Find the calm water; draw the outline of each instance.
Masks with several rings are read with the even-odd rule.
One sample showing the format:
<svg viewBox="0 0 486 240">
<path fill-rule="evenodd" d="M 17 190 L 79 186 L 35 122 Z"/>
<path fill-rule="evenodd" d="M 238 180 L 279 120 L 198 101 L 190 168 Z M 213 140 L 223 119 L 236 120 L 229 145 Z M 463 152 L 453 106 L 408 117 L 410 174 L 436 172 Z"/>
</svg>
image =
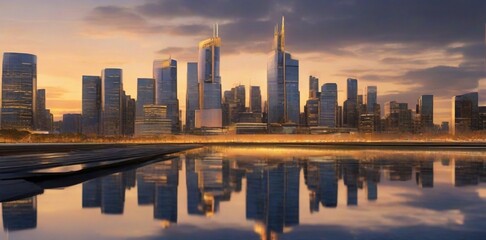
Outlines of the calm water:
<svg viewBox="0 0 486 240">
<path fill-rule="evenodd" d="M 173 159 L 94 179 L 68 188 L 47 190 L 41 195 L 17 201 L 2 203 L 0 224 L 4 226 L 0 239 L 486 239 L 486 152 L 449 152 L 366 150 L 326 150 L 294 148 L 264 148 L 214 147 L 194 150 L 175 155 Z"/>
</svg>

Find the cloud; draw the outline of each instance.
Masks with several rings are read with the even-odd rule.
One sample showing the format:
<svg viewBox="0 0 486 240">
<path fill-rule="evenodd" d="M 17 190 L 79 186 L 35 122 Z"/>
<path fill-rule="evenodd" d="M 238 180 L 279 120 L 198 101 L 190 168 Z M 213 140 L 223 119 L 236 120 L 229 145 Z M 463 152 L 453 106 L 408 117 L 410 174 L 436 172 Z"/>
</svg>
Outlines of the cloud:
<svg viewBox="0 0 486 240">
<path fill-rule="evenodd" d="M 168 47 L 160 50 L 156 52 L 157 54 L 165 56 L 172 56 L 178 60 L 191 61 L 197 61 L 197 48 L 195 47 Z"/>
</svg>

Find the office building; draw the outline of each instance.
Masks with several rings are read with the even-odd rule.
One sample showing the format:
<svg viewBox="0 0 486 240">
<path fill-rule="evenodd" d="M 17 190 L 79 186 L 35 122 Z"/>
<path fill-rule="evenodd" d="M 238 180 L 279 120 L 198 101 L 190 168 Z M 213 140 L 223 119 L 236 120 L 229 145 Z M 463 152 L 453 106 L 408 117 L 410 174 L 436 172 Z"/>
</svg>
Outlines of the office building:
<svg viewBox="0 0 486 240">
<path fill-rule="evenodd" d="M 477 91 L 465 94 L 452 97 L 452 116 L 450 129 L 452 134 L 458 134 L 478 130 L 479 126 L 479 118 L 478 95 Z"/>
<path fill-rule="evenodd" d="M 337 106 L 338 108 L 337 101 L 337 83 L 327 83 L 322 86 L 322 91 L 320 95 L 319 114 L 319 126 L 324 126 L 334 128 L 337 126 Z"/>
<path fill-rule="evenodd" d="M 309 78 L 309 99 L 319 98 L 319 80 L 317 77 L 310 75 Z"/>
<path fill-rule="evenodd" d="M 285 35 L 284 20 L 282 17 L 282 25 L 280 31 L 276 25 L 274 35 L 273 50 L 269 56 L 267 66 L 267 85 L 268 117 L 268 123 L 290 123 L 299 124 L 300 104 L 299 79 L 299 61 L 293 58 L 291 54 L 285 50 Z"/>
<path fill-rule="evenodd" d="M 31 54 L 17 53 L 4 53 L 3 57 L 2 78 L 2 98 L 1 121 L 1 129 L 34 130 L 35 126 L 37 91 L 37 57 Z"/>
<path fill-rule="evenodd" d="M 138 119 L 142 119 L 143 117 L 143 106 L 146 105 L 151 105 L 155 104 L 155 79 L 151 78 L 138 78 L 137 81 L 137 91 L 136 112 L 136 118 Z"/>
<path fill-rule="evenodd" d="M 122 121 L 123 82 L 122 69 L 109 68 L 102 71 L 102 131 L 104 136 L 118 136 L 122 135 Z"/>
<path fill-rule="evenodd" d="M 221 80 L 220 71 L 220 55 L 221 39 L 218 35 L 218 28 L 216 24 L 213 34 L 213 37 L 200 42 L 199 45 L 198 80 L 199 86 L 199 109 L 195 111 L 196 128 L 222 128 L 222 122 Z"/>
<path fill-rule="evenodd" d="M 377 104 L 377 86 L 367 86 L 365 91 L 366 93 L 366 95 L 364 99 L 366 106 L 366 112 L 369 114 L 375 113 L 375 108 Z"/>
<path fill-rule="evenodd" d="M 479 125 L 478 123 L 479 130 L 486 130 L 486 106 L 480 106 L 478 107 L 479 115 Z"/>
<path fill-rule="evenodd" d="M 262 113 L 262 98 L 261 93 L 260 86 L 251 86 L 250 89 L 250 112 L 257 113 Z"/>
<path fill-rule="evenodd" d="M 136 102 L 130 95 L 126 95 L 124 91 L 123 90 L 122 107 L 122 134 L 125 136 L 133 136 L 135 131 L 136 108 Z"/>
<path fill-rule="evenodd" d="M 343 124 L 345 127 L 352 128 L 357 128 L 358 126 L 358 86 L 357 79 L 348 78 L 347 81 L 347 98 L 344 103 L 343 110 Z"/>
<path fill-rule="evenodd" d="M 36 128 L 37 130 L 46 131 L 51 131 L 52 129 L 52 114 L 51 114 L 49 109 L 46 109 L 46 90 L 44 89 L 39 89 L 37 90 L 36 111 L 36 119 L 37 123 L 36 124 Z"/>
<path fill-rule="evenodd" d="M 156 137 L 160 135 L 172 133 L 172 120 L 167 117 L 167 106 L 163 105 L 144 105 L 143 110 L 144 114 L 142 119 L 137 119 L 135 125 L 135 135 L 143 137 Z"/>
<path fill-rule="evenodd" d="M 190 131 L 194 130 L 195 126 L 195 112 L 199 107 L 199 98 L 198 75 L 198 67 L 197 62 L 187 62 L 187 81 L 186 104 L 186 123 L 185 125 L 186 131 Z"/>
<path fill-rule="evenodd" d="M 155 96 L 157 105 L 163 105 L 167 106 L 167 116 L 172 122 L 172 133 L 177 133 L 180 131 L 179 120 L 179 102 L 177 96 L 177 61 L 170 58 L 165 60 L 155 60 L 153 64 L 153 77 L 155 80 Z"/>
<path fill-rule="evenodd" d="M 100 131 L 101 125 L 101 98 L 102 94 L 101 87 L 101 77 L 97 76 L 83 76 L 82 79 L 82 130 L 83 134 L 87 135 L 96 136 L 102 133 Z"/>
<path fill-rule="evenodd" d="M 423 95 L 418 98 L 417 105 L 416 114 L 419 114 L 419 118 L 421 127 L 424 131 L 432 131 L 434 128 L 434 112 L 433 95 Z"/>
<path fill-rule="evenodd" d="M 63 114 L 63 118 L 61 132 L 65 134 L 81 134 L 82 130 L 82 120 L 81 114 Z"/>
</svg>

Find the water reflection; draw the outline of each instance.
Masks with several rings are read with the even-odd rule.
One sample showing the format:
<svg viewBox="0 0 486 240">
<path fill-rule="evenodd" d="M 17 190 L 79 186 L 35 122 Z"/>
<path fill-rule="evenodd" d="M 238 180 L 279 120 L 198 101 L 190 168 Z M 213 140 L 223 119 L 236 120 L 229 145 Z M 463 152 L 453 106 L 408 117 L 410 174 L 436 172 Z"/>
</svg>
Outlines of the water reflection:
<svg viewBox="0 0 486 240">
<path fill-rule="evenodd" d="M 222 203 L 232 206 L 240 200 L 232 200 L 233 194 L 244 194 L 244 216 L 232 216 L 241 220 L 244 226 L 234 226 L 235 229 L 247 231 L 251 229 L 262 239 L 277 239 L 296 231 L 303 236 L 310 231 L 308 227 L 324 223 L 310 221 L 309 213 L 331 222 L 333 216 L 322 214 L 323 209 L 332 209 L 345 208 L 351 210 L 365 210 L 370 207 L 365 203 L 381 203 L 382 186 L 404 187 L 404 191 L 411 192 L 410 184 L 423 191 L 434 191 L 434 180 L 439 177 L 434 172 L 437 167 L 449 169 L 450 186 L 459 187 L 473 187 L 480 192 L 485 190 L 481 183 L 486 182 L 486 156 L 479 154 L 419 152 L 334 152 L 301 150 L 292 154 L 281 150 L 268 150 L 264 154 L 247 149 L 206 148 L 185 153 L 176 158 L 159 162 L 133 170 L 117 173 L 83 182 L 81 193 L 83 209 L 99 208 L 102 215 L 115 215 L 124 216 L 126 205 L 126 193 L 136 191 L 136 202 L 139 207 L 153 206 L 153 218 L 164 228 L 183 228 L 190 224 L 199 224 L 201 219 L 207 219 L 207 224 L 214 224 L 210 220 L 223 212 Z M 14 231 L 37 228 L 37 198 L 49 198 L 49 190 L 44 195 L 11 202 L 2 203 L 3 226 L 5 231 Z M 467 226 L 468 231 L 482 235 L 484 230 L 473 226 Z M 427 206 L 434 204 L 423 196 L 421 200 L 415 203 Z M 484 197 L 469 203 L 484 207 Z M 452 193 L 438 189 L 436 194 L 440 198 Z M 158 233 L 153 236 L 170 239 L 172 236 Z M 455 206 L 452 210 L 463 211 L 466 206 Z M 405 207 L 405 203 L 397 202 L 396 208 Z M 456 230 L 461 229 L 465 223 L 455 225 Z M 382 203 L 390 203 L 391 199 L 384 199 Z M 456 199 L 468 198 L 457 194 Z M 352 222 L 348 231 L 352 232 Z M 307 226 L 299 229 L 299 224 Z M 399 234 L 390 238 L 400 238 Z M 217 224 L 210 227 L 218 229 Z M 230 206 L 226 211 L 233 211 Z M 479 220 L 486 220 L 483 215 Z M 180 185 L 180 180 L 186 183 Z"/>
</svg>

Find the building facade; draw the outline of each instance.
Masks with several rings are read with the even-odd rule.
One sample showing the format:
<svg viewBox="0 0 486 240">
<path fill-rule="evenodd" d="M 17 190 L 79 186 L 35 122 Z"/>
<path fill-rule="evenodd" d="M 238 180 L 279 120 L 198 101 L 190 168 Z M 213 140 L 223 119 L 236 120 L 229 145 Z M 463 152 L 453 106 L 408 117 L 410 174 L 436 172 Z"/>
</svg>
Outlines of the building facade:
<svg viewBox="0 0 486 240">
<path fill-rule="evenodd" d="M 155 80 L 155 85 L 156 105 L 167 105 L 167 116 L 172 122 L 172 132 L 176 133 L 180 131 L 179 120 L 179 102 L 177 96 L 177 61 L 171 58 L 164 60 L 155 60 L 153 64 L 153 76 Z"/>
<path fill-rule="evenodd" d="M 195 112 L 199 107 L 199 99 L 198 76 L 198 66 L 197 62 L 187 62 L 187 81 L 186 104 L 186 131 L 190 131 L 194 130 L 195 126 Z"/>
<path fill-rule="evenodd" d="M 432 131 L 434 128 L 434 112 L 433 95 L 423 95 L 418 98 L 416 113 L 419 114 L 421 128 L 425 131 Z"/>
<path fill-rule="evenodd" d="M 2 80 L 2 98 L 1 121 L 1 129 L 34 130 L 36 121 L 37 79 L 37 57 L 31 54 L 17 53 L 4 53 L 3 57 Z"/>
<path fill-rule="evenodd" d="M 251 86 L 250 89 L 250 112 L 257 113 L 262 113 L 262 99 L 260 86 Z"/>
<path fill-rule="evenodd" d="M 457 134 L 464 133 L 477 130 L 479 129 L 479 118 L 478 95 L 477 91 L 465 94 L 452 97 L 452 116 L 450 128 L 452 134 L 456 135 Z"/>
<path fill-rule="evenodd" d="M 102 129 L 103 135 L 108 136 L 122 136 L 122 118 L 123 84 L 123 78 L 121 69 L 109 68 L 111 69 L 104 69 L 102 73 Z"/>
<path fill-rule="evenodd" d="M 83 134 L 96 136 L 101 134 L 101 98 L 102 94 L 101 87 L 101 77 L 97 76 L 83 76 L 82 79 L 82 130 Z"/>
<path fill-rule="evenodd" d="M 358 126 L 358 93 L 358 84 L 357 79 L 348 78 L 347 81 L 347 98 L 344 103 L 343 110 L 343 124 L 345 127 L 352 128 L 357 128 Z"/>
<path fill-rule="evenodd" d="M 199 109 L 195 111 L 196 128 L 222 128 L 222 100 L 221 102 L 222 95 L 220 69 L 220 57 L 221 39 L 218 35 L 218 29 L 216 25 L 214 29 L 213 37 L 200 42 L 199 45 L 198 80 L 199 88 Z"/>
<path fill-rule="evenodd" d="M 276 27 L 274 34 L 273 51 L 270 53 L 267 64 L 267 98 L 269 110 L 268 111 L 268 123 L 290 123 L 299 124 L 300 104 L 299 79 L 299 62 L 297 59 L 293 59 L 291 54 L 285 51 L 285 35 L 284 20 L 282 17 L 282 25 L 280 30 Z"/>
<path fill-rule="evenodd" d="M 337 106 L 338 108 L 337 99 L 337 83 L 327 83 L 322 86 L 320 97 L 319 112 L 319 126 L 324 126 L 333 128 L 337 127 Z"/>
<path fill-rule="evenodd" d="M 136 113 L 136 118 L 139 119 L 143 118 L 143 106 L 146 105 L 151 105 L 155 104 L 155 79 L 151 78 L 138 78 L 137 81 L 137 92 Z"/>
</svg>

